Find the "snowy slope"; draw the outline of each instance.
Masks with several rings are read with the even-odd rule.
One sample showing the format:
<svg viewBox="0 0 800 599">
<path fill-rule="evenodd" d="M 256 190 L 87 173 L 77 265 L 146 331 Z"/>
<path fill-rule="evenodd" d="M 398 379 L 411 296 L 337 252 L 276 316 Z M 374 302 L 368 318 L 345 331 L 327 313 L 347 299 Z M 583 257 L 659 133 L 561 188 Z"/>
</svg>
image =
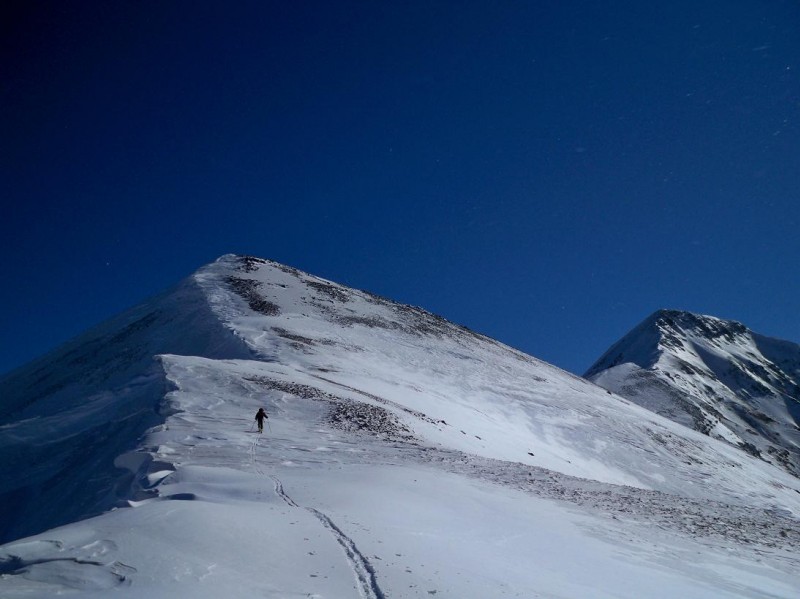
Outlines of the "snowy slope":
<svg viewBox="0 0 800 599">
<path fill-rule="evenodd" d="M 740 323 L 678 311 L 659 311 L 645 321 L 610 349 L 586 374 L 594 382 L 662 415 L 716 438 L 724 440 L 799 477 L 800 474 L 800 345 L 765 337 L 752 332 Z"/>
<path fill-rule="evenodd" d="M 154 357 L 162 353 L 197 354 L 213 358 L 249 358 L 249 350 L 222 326 L 210 309 L 205 294 L 191 278 L 174 289 L 107 322 L 52 353 L 8 375 L 0 383 L 0 510 L 16 517 L 0 519 L 0 542 L 71 521 L 85 514 L 104 511 L 120 502 L 117 493 L 125 496 L 127 488 L 115 489 L 119 474 L 113 466 L 115 456 L 135 447 L 141 433 L 164 420 L 159 408 L 166 384 L 161 366 Z"/>
<path fill-rule="evenodd" d="M 795 597 L 800 578 L 796 554 L 800 539 L 800 481 L 730 446 L 690 430 L 574 376 L 433 315 L 257 258 L 225 256 L 166 293 L 1 382 L 2 514 L 11 514 L 6 539 L 37 533 L 0 546 L 1 597 L 106 596 L 109 589 L 130 597 L 720 597 Z M 262 405 L 271 416 L 264 435 L 252 432 L 252 415 Z M 34 450 L 41 442 L 59 443 L 59 452 Z M 114 435 L 98 435 L 103 421 L 110 422 Z M 48 391 L 47 379 L 63 383 Z M 116 506 L 97 517 L 77 519 Z"/>
</svg>

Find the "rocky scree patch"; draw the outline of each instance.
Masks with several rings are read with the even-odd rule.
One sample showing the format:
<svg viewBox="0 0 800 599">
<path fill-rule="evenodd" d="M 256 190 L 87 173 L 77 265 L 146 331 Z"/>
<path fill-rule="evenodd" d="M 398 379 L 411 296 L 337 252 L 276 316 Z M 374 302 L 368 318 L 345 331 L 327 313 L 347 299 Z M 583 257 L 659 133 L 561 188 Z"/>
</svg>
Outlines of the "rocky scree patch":
<svg viewBox="0 0 800 599">
<path fill-rule="evenodd" d="M 258 291 L 261 286 L 261 282 L 251 279 L 246 279 L 230 276 L 226 278 L 226 282 L 231 290 L 247 302 L 250 309 L 263 315 L 268 316 L 278 316 L 281 312 L 280 307 L 276 304 L 265 299 Z"/>
<path fill-rule="evenodd" d="M 400 422 L 393 413 L 379 406 L 356 401 L 352 399 L 335 395 L 312 386 L 265 377 L 249 377 L 244 380 L 255 383 L 268 389 L 278 391 L 299 397 L 328 403 L 330 407 L 326 417 L 327 421 L 332 427 L 350 432 L 364 432 L 387 440 L 409 442 L 416 440 L 411 430 Z"/>
</svg>

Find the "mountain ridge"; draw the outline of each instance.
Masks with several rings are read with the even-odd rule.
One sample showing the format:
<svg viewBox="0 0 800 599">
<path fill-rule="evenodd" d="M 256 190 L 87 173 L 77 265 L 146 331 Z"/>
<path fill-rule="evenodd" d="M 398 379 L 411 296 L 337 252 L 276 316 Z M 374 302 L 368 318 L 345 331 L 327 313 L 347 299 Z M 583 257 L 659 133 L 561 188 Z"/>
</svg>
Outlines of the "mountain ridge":
<svg viewBox="0 0 800 599">
<path fill-rule="evenodd" d="M 779 465 L 795 476 L 800 476 L 800 345 L 755 333 L 739 322 L 677 310 L 659 310 L 644 320 L 610 348 L 585 374 L 587 378 L 644 406 L 703 433 L 733 444 L 766 461 Z"/>
<path fill-rule="evenodd" d="M 0 427 L 0 512 L 11 515 L 0 550 L 0 595 L 11 598 L 49 597 L 59 591 L 88 596 L 110 589 L 124 597 L 312 596 L 420 598 L 436 595 L 464 598 L 516 596 L 637 598 L 643 596 L 689 596 L 698 584 L 720 597 L 743 597 L 766 588 L 774 597 L 793 597 L 800 564 L 793 554 L 800 545 L 800 482 L 782 470 L 656 414 L 576 376 L 424 310 L 353 289 L 269 260 L 228 254 L 203 267 L 172 289 L 101 325 L 29 368 L 31 377 L 0 380 L 0 398 L 12 397 Z M 271 416 L 263 436 L 253 431 L 252 416 L 262 406 Z M 730 581 L 718 577 L 723 566 L 733 573 Z"/>
</svg>

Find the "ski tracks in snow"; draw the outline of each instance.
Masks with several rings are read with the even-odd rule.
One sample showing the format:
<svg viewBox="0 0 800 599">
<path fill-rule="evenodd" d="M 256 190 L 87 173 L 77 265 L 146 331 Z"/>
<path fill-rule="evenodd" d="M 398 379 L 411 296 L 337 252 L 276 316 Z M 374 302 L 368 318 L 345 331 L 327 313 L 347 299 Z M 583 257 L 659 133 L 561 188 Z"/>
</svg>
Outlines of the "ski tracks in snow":
<svg viewBox="0 0 800 599">
<path fill-rule="evenodd" d="M 318 518 L 323 525 L 331 532 L 336 540 L 343 548 L 359 585 L 362 596 L 368 599 L 386 599 L 377 583 L 375 570 L 369 561 L 358 549 L 353 540 L 348 537 L 341 529 L 337 527 L 327 515 L 313 508 L 304 508 Z"/>
<path fill-rule="evenodd" d="M 304 509 L 316 517 L 331 534 L 343 549 L 356 579 L 361 596 L 367 599 L 385 599 L 385 595 L 377 583 L 375 570 L 367 558 L 358 548 L 353 540 L 349 537 L 325 514 L 317 509 L 308 507 L 302 508 L 285 492 L 282 482 L 274 474 L 269 477 L 274 481 L 276 494 L 290 507 Z"/>
<path fill-rule="evenodd" d="M 288 506 L 305 510 L 314 516 L 332 535 L 337 542 L 343 549 L 351 570 L 354 574 L 359 592 L 364 599 L 387 599 L 377 582 L 375 569 L 364 554 L 359 550 L 354 541 L 343 532 L 333 521 L 329 516 L 314 508 L 300 506 L 287 494 L 280 479 L 274 475 L 268 475 L 274 483 L 274 491 Z M 256 473 L 262 476 L 267 476 L 257 459 L 256 454 L 259 438 L 255 437 L 249 448 L 251 465 Z"/>
<path fill-rule="evenodd" d="M 292 507 L 300 507 L 285 491 L 283 487 L 282 483 L 275 475 L 270 475 L 270 478 L 274 481 L 276 494 L 287 504 Z"/>
<path fill-rule="evenodd" d="M 320 522 L 332 535 L 337 542 L 343 549 L 348 562 L 356 580 L 360 595 L 365 599 L 386 599 L 385 595 L 378 584 L 374 568 L 364 554 L 359 550 L 354 541 L 343 532 L 332 520 L 329 516 L 314 508 L 300 506 L 287 494 L 278 476 L 270 475 L 274 483 L 275 493 L 288 505 L 293 508 L 303 509 L 317 518 Z M 253 453 L 253 460 L 257 473 L 264 474 L 258 466 Z M 257 440 L 252 447 L 254 453 Z"/>
<path fill-rule="evenodd" d="M 249 449 L 249 453 L 251 464 L 255 472 L 260 475 L 264 476 L 265 473 L 258 462 L 256 458 L 256 448 L 258 447 L 258 443 L 259 437 L 256 437 L 252 442 Z"/>
</svg>

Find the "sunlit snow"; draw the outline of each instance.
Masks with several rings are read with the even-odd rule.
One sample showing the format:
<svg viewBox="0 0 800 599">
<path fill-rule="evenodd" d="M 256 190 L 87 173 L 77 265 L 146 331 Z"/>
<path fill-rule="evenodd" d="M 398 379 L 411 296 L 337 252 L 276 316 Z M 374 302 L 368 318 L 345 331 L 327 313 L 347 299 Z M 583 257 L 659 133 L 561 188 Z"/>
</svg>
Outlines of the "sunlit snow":
<svg viewBox="0 0 800 599">
<path fill-rule="evenodd" d="M 800 480 L 735 448 L 681 426 L 577 377 L 430 314 L 263 260 L 225 256 L 178 286 L 0 382 L 0 449 L 3 510 L 18 519 L 2 526 L 8 542 L 0 547 L 0 597 L 18 598 L 65 596 L 118 597 L 546 598 L 796 597 L 800 582 Z M 255 431 L 253 417 L 260 406 L 270 414 L 263 435 Z"/>
</svg>

